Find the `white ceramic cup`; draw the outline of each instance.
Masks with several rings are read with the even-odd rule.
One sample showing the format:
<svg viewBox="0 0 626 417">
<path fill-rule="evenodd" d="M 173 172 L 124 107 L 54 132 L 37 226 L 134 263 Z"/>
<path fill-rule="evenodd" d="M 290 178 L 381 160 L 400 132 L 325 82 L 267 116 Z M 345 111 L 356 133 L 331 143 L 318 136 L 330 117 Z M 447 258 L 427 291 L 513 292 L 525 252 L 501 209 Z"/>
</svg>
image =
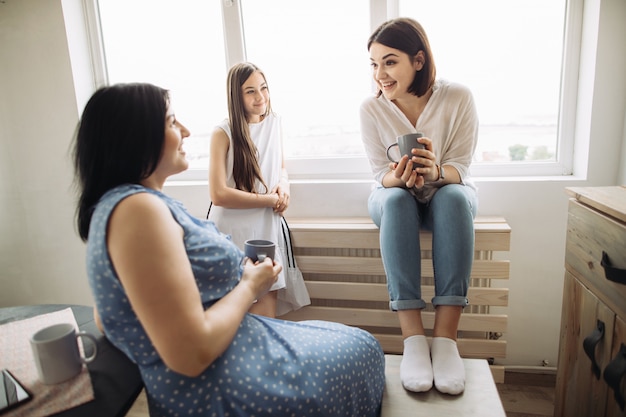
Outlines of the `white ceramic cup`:
<svg viewBox="0 0 626 417">
<path fill-rule="evenodd" d="M 38 331 L 31 337 L 30 341 L 36 366 L 40 380 L 45 384 L 55 384 L 68 380 L 81 372 L 83 364 L 87 364 L 95 359 L 97 352 L 97 343 L 96 338 L 92 335 L 83 331 L 77 332 L 73 325 L 69 323 L 62 323 L 46 327 Z M 93 344 L 93 354 L 87 357 L 83 357 L 80 353 L 78 345 L 78 338 L 85 338 L 90 339 Z"/>
</svg>

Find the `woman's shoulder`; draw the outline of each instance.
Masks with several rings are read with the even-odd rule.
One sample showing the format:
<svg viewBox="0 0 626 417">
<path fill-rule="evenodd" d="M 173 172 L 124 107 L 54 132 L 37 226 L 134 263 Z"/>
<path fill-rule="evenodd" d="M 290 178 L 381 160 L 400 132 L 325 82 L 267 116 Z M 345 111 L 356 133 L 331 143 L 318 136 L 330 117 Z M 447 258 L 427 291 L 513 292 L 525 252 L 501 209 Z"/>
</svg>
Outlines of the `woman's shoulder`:
<svg viewBox="0 0 626 417">
<path fill-rule="evenodd" d="M 123 199 L 131 195 L 143 192 L 148 192 L 148 188 L 138 184 L 127 183 L 119 185 L 109 190 L 104 194 L 100 200 L 100 202 L 111 201 L 118 201 Z"/>
<path fill-rule="evenodd" d="M 138 184 L 122 184 L 111 189 L 102 195 L 95 207 L 94 212 L 93 219 L 108 218 L 113 211 L 119 206 L 121 202 L 129 198 L 138 194 L 147 192 L 148 189 Z"/>
<path fill-rule="evenodd" d="M 376 95 L 371 95 L 365 98 L 361 103 L 361 111 L 370 111 L 375 109 L 388 108 L 390 103 L 382 94 L 380 96 Z"/>
<path fill-rule="evenodd" d="M 168 205 L 170 199 L 164 194 L 156 190 L 137 184 L 124 184 L 112 188 L 103 195 L 98 204 L 98 209 L 108 211 L 106 210 L 111 210 L 122 201 L 140 195 L 140 199 L 134 198 L 130 200 L 141 201 L 156 201 L 156 199 L 164 201 Z"/>
<path fill-rule="evenodd" d="M 103 196 L 96 210 L 106 216 L 114 211 L 121 210 L 141 215 L 148 213 L 160 213 L 167 218 L 173 216 L 177 218 L 181 215 L 187 212 L 183 204 L 179 201 L 157 190 L 136 184 L 126 184 L 121 186 L 116 187 Z"/>
<path fill-rule="evenodd" d="M 456 98 L 460 99 L 472 97 L 472 93 L 469 87 L 463 84 L 456 82 L 451 81 L 444 79 L 438 79 L 435 83 L 433 87 L 433 94 L 443 96 L 447 98 Z"/>
</svg>

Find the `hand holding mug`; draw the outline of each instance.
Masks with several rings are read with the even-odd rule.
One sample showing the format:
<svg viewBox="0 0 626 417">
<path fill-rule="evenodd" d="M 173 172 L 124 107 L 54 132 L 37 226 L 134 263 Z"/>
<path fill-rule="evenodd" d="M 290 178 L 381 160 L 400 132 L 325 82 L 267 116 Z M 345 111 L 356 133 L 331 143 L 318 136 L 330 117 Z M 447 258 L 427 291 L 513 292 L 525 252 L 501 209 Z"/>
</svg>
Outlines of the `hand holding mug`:
<svg viewBox="0 0 626 417">
<path fill-rule="evenodd" d="M 244 254 L 254 262 L 263 262 L 266 257 L 267 257 L 273 260 L 275 256 L 276 244 L 272 241 L 261 239 L 249 239 L 244 244 Z"/>
<path fill-rule="evenodd" d="M 396 139 L 396 143 L 391 144 L 386 150 L 386 154 L 388 159 L 392 162 L 399 163 L 399 160 L 395 160 L 391 157 L 389 153 L 392 148 L 396 146 L 399 148 L 400 153 L 401 157 L 405 155 L 408 156 L 409 160 L 413 162 L 413 168 L 423 167 L 423 165 L 412 160 L 415 155 L 413 153 L 413 149 L 426 149 L 425 144 L 418 142 L 418 139 L 423 137 L 423 134 L 419 132 L 416 133 L 411 133 L 399 136 Z"/>
<path fill-rule="evenodd" d="M 250 286 L 257 299 L 267 293 L 271 287 L 276 281 L 280 272 L 282 271 L 282 266 L 268 258 L 261 262 L 254 263 L 250 258 L 247 258 L 241 278 L 241 283 L 245 283 Z"/>
</svg>

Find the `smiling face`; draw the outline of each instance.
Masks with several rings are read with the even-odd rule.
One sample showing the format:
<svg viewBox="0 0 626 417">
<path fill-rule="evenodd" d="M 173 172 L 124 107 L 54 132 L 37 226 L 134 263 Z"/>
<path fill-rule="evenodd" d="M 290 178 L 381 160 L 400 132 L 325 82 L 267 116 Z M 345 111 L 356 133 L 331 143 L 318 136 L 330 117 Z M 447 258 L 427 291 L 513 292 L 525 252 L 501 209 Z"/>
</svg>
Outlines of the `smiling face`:
<svg viewBox="0 0 626 417">
<path fill-rule="evenodd" d="M 187 161 L 185 152 L 183 149 L 183 140 L 190 135 L 189 130 L 176 119 L 172 106 L 168 103 L 165 122 L 165 137 L 161 159 L 157 169 L 161 171 L 167 176 L 182 172 L 188 168 L 189 162 Z"/>
<path fill-rule="evenodd" d="M 262 73 L 258 71 L 254 71 L 243 84 L 241 87 L 242 100 L 244 105 L 244 110 L 248 123 L 259 123 L 267 113 L 269 102 L 269 90 L 265 79 Z"/>
<path fill-rule="evenodd" d="M 423 67 L 423 54 L 421 50 L 414 59 L 403 51 L 388 47 L 375 41 L 370 48 L 370 58 L 373 77 L 379 88 L 387 99 L 392 100 L 405 98 L 414 95 L 407 91 L 412 84 L 416 74 L 416 71 L 420 71 Z"/>
</svg>

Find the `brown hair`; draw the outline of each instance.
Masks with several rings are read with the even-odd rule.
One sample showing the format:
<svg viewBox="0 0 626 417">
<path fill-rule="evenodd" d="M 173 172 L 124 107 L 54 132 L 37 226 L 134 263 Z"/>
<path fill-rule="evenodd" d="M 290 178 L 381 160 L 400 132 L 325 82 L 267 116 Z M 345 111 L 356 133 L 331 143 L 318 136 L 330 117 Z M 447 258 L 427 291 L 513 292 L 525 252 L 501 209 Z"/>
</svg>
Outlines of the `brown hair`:
<svg viewBox="0 0 626 417">
<path fill-rule="evenodd" d="M 422 26 L 416 20 L 409 18 L 397 18 L 388 21 L 380 25 L 373 33 L 368 40 L 367 46 L 368 52 L 373 43 L 379 43 L 388 47 L 400 50 L 408 54 L 411 59 L 415 59 L 419 51 L 423 51 L 425 57 L 425 61 L 423 67 L 420 71 L 416 71 L 414 79 L 407 91 L 419 97 L 427 93 L 434 83 L 436 76 L 436 69 L 432 52 L 427 36 Z M 379 89 L 378 96 L 383 93 Z"/>
<path fill-rule="evenodd" d="M 97 202 L 109 190 L 126 183 L 138 184 L 154 172 L 161 158 L 165 139 L 165 124 L 169 95 L 168 90 L 146 83 L 128 83 L 102 87 L 93 93 L 86 105 L 76 129 L 73 147 L 73 155 L 75 171 L 75 183 L 78 187 L 79 199 L 76 213 L 79 236 L 84 242 L 88 238 L 90 222 Z"/>
<path fill-rule="evenodd" d="M 236 188 L 242 190 L 256 193 L 255 184 L 257 178 L 268 192 L 268 188 L 262 177 L 258 159 L 258 151 L 251 137 L 243 102 L 242 86 L 252 73 L 259 72 L 265 80 L 265 75 L 258 67 L 251 63 L 244 62 L 234 65 L 229 71 L 227 79 L 227 88 L 229 121 L 231 130 L 234 161 L 233 162 L 233 177 L 235 181 Z M 271 106 L 269 102 L 265 116 L 271 112 Z"/>
</svg>

